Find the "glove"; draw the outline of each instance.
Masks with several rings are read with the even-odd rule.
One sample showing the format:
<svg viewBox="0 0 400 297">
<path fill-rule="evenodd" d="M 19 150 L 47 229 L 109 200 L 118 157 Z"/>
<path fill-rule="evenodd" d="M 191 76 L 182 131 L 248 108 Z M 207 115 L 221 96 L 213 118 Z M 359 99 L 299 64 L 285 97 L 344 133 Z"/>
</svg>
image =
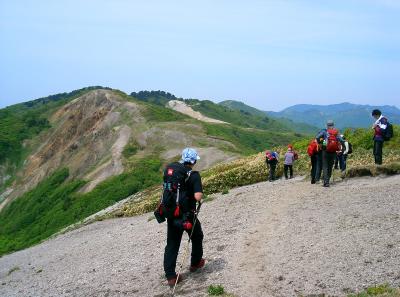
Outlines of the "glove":
<svg viewBox="0 0 400 297">
<path fill-rule="evenodd" d="M 193 226 L 191 222 L 187 221 L 184 221 L 182 225 L 184 230 L 188 230 L 192 229 Z"/>
</svg>

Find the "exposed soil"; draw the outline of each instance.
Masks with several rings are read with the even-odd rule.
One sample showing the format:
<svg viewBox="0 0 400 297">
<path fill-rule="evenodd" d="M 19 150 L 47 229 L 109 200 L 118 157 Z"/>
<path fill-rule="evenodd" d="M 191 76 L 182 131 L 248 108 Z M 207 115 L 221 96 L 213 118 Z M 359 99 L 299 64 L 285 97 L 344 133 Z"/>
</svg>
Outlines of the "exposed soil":
<svg viewBox="0 0 400 297">
<path fill-rule="evenodd" d="M 204 247 L 206 265 L 200 272 L 188 273 L 188 262 L 184 267 L 185 281 L 178 286 L 176 296 L 207 296 L 207 287 L 211 284 L 221 284 L 225 290 L 238 296 L 293 296 L 317 294 L 326 294 L 330 296 L 344 296 L 349 292 L 361 290 L 365 287 L 387 282 L 393 286 L 400 286 L 400 205 L 399 201 L 400 175 L 390 177 L 356 178 L 338 183 L 327 189 L 298 178 L 290 180 L 280 180 L 273 183 L 265 182 L 232 190 L 227 195 L 214 195 L 214 200 L 203 205 L 200 218 L 205 236 Z M 166 224 L 158 225 L 149 213 L 136 217 L 101 221 L 64 234 L 31 248 L 0 258 L 0 296 L 151 296 L 156 297 L 169 296 L 170 290 L 165 283 L 162 266 L 163 252 L 166 236 Z M 186 243 L 184 238 L 181 248 L 181 257 Z"/>
<path fill-rule="evenodd" d="M 226 122 L 222 121 L 205 116 L 199 112 L 194 110 L 184 102 L 177 100 L 169 100 L 166 106 L 174 110 L 187 115 L 198 120 L 205 122 L 215 123 L 224 124 L 229 124 Z"/>
</svg>

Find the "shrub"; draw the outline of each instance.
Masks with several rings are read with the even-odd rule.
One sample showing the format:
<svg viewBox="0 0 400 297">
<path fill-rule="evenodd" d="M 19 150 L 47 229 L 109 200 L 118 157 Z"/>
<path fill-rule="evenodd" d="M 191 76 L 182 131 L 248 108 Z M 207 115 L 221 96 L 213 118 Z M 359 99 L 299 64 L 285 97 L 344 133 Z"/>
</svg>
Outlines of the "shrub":
<svg viewBox="0 0 400 297">
<path fill-rule="evenodd" d="M 210 285 L 207 290 L 209 295 L 212 296 L 216 296 L 223 295 L 225 293 L 224 289 L 222 285 Z"/>
</svg>

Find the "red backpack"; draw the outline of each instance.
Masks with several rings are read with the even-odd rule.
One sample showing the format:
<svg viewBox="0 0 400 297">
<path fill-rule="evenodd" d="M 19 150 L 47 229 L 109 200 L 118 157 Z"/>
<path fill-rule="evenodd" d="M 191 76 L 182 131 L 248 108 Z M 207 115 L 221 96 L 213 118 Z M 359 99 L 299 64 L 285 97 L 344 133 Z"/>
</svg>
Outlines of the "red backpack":
<svg viewBox="0 0 400 297">
<path fill-rule="evenodd" d="M 297 152 L 295 151 L 293 151 L 294 159 L 294 160 L 298 160 L 299 156 Z"/>
<path fill-rule="evenodd" d="M 319 149 L 318 144 L 316 140 L 317 139 L 313 139 L 308 146 L 307 151 L 307 152 L 310 157 L 317 153 Z"/>
<path fill-rule="evenodd" d="M 340 144 L 337 138 L 338 132 L 338 130 L 333 128 L 334 129 L 328 129 L 327 131 L 328 137 L 326 141 L 326 151 L 331 153 L 339 151 L 341 150 Z"/>
</svg>

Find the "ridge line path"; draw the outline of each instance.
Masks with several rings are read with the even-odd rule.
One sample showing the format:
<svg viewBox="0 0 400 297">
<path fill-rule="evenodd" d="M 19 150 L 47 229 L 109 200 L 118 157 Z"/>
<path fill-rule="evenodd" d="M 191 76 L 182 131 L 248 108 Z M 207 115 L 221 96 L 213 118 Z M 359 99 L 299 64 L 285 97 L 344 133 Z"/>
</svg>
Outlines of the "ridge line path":
<svg viewBox="0 0 400 297">
<path fill-rule="evenodd" d="M 205 236 L 204 253 L 207 263 L 201 272 L 188 273 L 189 261 L 184 267 L 185 282 L 178 285 L 176 296 L 207 296 L 207 287 L 212 284 L 221 284 L 226 291 L 237 296 L 305 296 L 315 294 L 325 294 L 331 296 L 343 296 L 366 287 L 386 282 L 395 287 L 400 287 L 400 175 L 388 177 L 369 177 L 349 179 L 327 188 L 309 183 L 301 178 L 260 183 L 234 189 L 225 195 L 212 195 L 215 199 L 203 205 L 200 218 Z M 137 217 L 115 219 L 97 222 L 67 233 L 28 249 L 0 258 L 0 296 L 86 296 L 143 296 L 158 297 L 169 296 L 170 289 L 166 286 L 162 268 L 163 254 L 166 238 L 166 225 L 149 219 L 152 215 L 148 213 Z M 179 265 L 188 236 L 184 235 L 178 260 Z"/>
</svg>

